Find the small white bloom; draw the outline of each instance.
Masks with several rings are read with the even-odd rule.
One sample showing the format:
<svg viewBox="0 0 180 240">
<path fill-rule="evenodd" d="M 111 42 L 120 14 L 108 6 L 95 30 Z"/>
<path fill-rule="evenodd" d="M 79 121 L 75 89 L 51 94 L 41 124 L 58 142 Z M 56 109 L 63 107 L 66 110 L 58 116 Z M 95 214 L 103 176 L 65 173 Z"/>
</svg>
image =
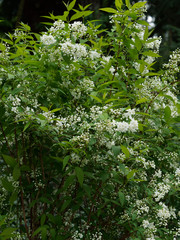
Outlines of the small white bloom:
<svg viewBox="0 0 180 240">
<path fill-rule="evenodd" d="M 45 34 L 40 37 L 41 42 L 45 45 L 50 45 L 55 43 L 56 42 L 55 38 L 51 35 L 47 35 Z"/>
<path fill-rule="evenodd" d="M 97 59 L 101 57 L 100 53 L 99 53 L 96 51 L 90 51 L 89 53 L 91 60 L 93 60 Z"/>
<path fill-rule="evenodd" d="M 132 132 L 136 132 L 138 129 L 138 121 L 134 119 L 132 119 L 129 125 L 129 131 Z"/>
<path fill-rule="evenodd" d="M 129 128 L 129 124 L 128 123 L 123 121 L 124 122 L 116 122 L 117 128 L 118 131 L 123 132 L 127 132 Z"/>
<path fill-rule="evenodd" d="M 175 176 L 180 177 L 180 168 L 177 168 L 175 172 Z"/>
</svg>

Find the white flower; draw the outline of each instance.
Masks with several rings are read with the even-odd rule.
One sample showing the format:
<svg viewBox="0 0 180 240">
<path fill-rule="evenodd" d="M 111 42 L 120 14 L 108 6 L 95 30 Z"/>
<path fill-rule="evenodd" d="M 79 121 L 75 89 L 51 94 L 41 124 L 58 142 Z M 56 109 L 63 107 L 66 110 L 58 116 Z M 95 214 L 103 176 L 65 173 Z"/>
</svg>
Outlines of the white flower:
<svg viewBox="0 0 180 240">
<path fill-rule="evenodd" d="M 134 119 L 132 119 L 129 125 L 129 131 L 132 132 L 136 132 L 138 129 L 138 121 Z"/>
<path fill-rule="evenodd" d="M 171 216 L 170 212 L 168 208 L 165 204 L 161 203 L 159 204 L 161 207 L 162 208 L 158 210 L 157 215 L 157 216 L 163 220 L 163 219 L 167 219 L 171 217 Z"/>
<path fill-rule="evenodd" d="M 70 59 L 77 61 L 77 60 L 87 56 L 87 52 L 86 47 L 80 44 L 75 44 L 71 43 L 70 39 L 68 39 L 65 43 L 62 43 L 60 44 L 61 48 L 61 52 L 62 50 L 63 54 L 68 55 L 72 58 Z"/>
<path fill-rule="evenodd" d="M 76 21 L 72 24 L 70 24 L 70 29 L 72 32 L 73 37 L 76 39 L 78 38 L 76 37 L 82 37 L 86 34 L 87 30 L 87 28 L 83 23 L 79 21 Z"/>
<path fill-rule="evenodd" d="M 64 29 L 65 27 L 65 23 L 61 20 L 57 20 L 59 21 L 55 21 L 53 25 L 54 27 L 55 28 L 61 30 L 59 29 Z"/>
<path fill-rule="evenodd" d="M 113 75 L 115 71 L 115 69 L 112 65 L 111 68 L 109 70 L 111 73 Z"/>
<path fill-rule="evenodd" d="M 83 90 L 88 93 L 92 91 L 94 87 L 95 87 L 94 82 L 87 78 L 83 79 L 83 81 L 79 84 L 81 84 L 80 88 L 81 86 Z"/>
<path fill-rule="evenodd" d="M 113 140 L 112 142 L 108 142 L 106 143 L 106 147 L 109 149 L 111 149 L 114 144 L 115 146 L 115 142 Z"/>
<path fill-rule="evenodd" d="M 102 64 L 106 63 L 110 63 L 109 62 L 112 57 L 113 56 L 102 56 L 103 62 L 102 60 Z"/>
<path fill-rule="evenodd" d="M 163 183 L 158 183 L 156 186 L 154 193 L 155 201 L 159 201 L 160 199 L 164 198 L 165 194 L 166 194 L 168 193 L 170 189 L 170 185 Z"/>
<path fill-rule="evenodd" d="M 159 170 L 155 172 L 154 177 L 156 177 L 161 178 L 162 174 L 162 172 L 159 168 Z"/>
<path fill-rule="evenodd" d="M 96 50 L 94 51 L 90 51 L 89 54 L 91 59 L 93 60 L 97 59 L 101 57 L 100 52 L 99 54 Z"/>
<path fill-rule="evenodd" d="M 132 115 L 135 115 L 135 109 L 128 109 L 125 111 L 127 112 L 122 115 L 126 118 L 132 119 Z"/>
<path fill-rule="evenodd" d="M 50 45 L 55 43 L 56 42 L 55 38 L 51 35 L 47 35 L 45 34 L 40 37 L 41 42 L 45 45 Z"/>
<path fill-rule="evenodd" d="M 149 224 L 149 221 L 147 220 L 143 220 L 142 224 L 144 228 L 148 228 Z"/>
<path fill-rule="evenodd" d="M 53 25 L 49 30 L 50 33 L 55 34 L 57 35 L 55 36 L 59 36 L 61 32 L 63 34 L 66 32 L 61 30 L 64 30 L 65 26 L 65 23 L 61 20 L 57 20 L 59 21 L 55 21 Z"/>
<path fill-rule="evenodd" d="M 127 132 L 129 128 L 129 124 L 128 123 L 123 121 L 124 122 L 116 122 L 117 130 L 121 132 Z"/>
<path fill-rule="evenodd" d="M 180 177 L 180 168 L 177 168 L 175 172 L 175 176 Z"/>
</svg>

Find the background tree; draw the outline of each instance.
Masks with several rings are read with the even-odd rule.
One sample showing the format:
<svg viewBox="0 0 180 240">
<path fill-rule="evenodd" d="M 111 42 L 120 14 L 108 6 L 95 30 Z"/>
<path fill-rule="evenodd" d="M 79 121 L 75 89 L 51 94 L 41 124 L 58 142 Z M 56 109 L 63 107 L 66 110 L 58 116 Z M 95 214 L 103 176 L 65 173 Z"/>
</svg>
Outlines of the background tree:
<svg viewBox="0 0 180 240">
<path fill-rule="evenodd" d="M 162 36 L 162 43 L 160 51 L 160 54 L 164 56 L 166 58 L 169 53 L 169 51 L 171 51 L 175 49 L 180 47 L 180 7 L 179 0 L 170 0 L 172 1 L 164 0 L 150 0 L 148 1 L 150 8 L 149 6 L 148 13 L 149 15 L 154 16 L 155 22 L 155 28 L 153 34 L 154 35 Z"/>
</svg>

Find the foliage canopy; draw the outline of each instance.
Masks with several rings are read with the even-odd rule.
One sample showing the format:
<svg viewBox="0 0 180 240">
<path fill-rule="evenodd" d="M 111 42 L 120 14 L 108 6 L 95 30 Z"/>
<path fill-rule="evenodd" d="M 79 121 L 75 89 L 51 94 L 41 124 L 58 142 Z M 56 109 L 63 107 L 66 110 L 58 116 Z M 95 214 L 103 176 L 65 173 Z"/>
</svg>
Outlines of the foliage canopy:
<svg viewBox="0 0 180 240">
<path fill-rule="evenodd" d="M 76 0 L 66 5 L 67 10 L 60 16 L 49 15 L 54 22 L 48 25 L 47 31 L 40 34 L 32 33 L 30 27 L 23 23 L 13 34 L 9 34 L 9 39 L 1 39 L 0 48 L 0 153 L 0 186 L 0 239 L 55 239 L 88 240 L 125 239 L 129 240 L 178 239 L 180 231 L 178 217 L 180 172 L 179 161 L 180 146 L 179 141 L 179 105 L 177 97 L 177 90 L 180 56 L 180 50 L 173 51 L 168 63 L 163 65 L 158 73 L 153 69 L 156 59 L 160 57 L 159 52 L 160 38 L 150 38 L 147 22 L 142 19 L 146 10 L 145 2 L 139 2 L 132 5 L 126 0 L 124 5 L 121 0 L 115 0 L 115 8 L 102 8 L 101 10 L 110 13 L 111 30 L 100 30 L 100 25 L 96 25 L 94 21 L 85 21 L 85 17 L 92 13 L 87 7 L 79 6 L 79 10 L 73 8 Z M 83 17 L 83 22 L 76 20 Z"/>
</svg>

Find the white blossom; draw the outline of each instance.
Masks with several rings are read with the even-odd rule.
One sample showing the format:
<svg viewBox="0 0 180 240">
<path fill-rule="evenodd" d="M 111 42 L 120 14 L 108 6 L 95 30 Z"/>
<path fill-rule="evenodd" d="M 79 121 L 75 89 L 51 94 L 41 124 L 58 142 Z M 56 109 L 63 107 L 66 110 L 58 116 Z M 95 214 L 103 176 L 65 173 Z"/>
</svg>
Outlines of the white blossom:
<svg viewBox="0 0 180 240">
<path fill-rule="evenodd" d="M 45 34 L 40 37 L 41 42 L 45 45 L 50 45 L 55 43 L 56 42 L 55 38 L 51 35 L 47 35 Z"/>
</svg>

